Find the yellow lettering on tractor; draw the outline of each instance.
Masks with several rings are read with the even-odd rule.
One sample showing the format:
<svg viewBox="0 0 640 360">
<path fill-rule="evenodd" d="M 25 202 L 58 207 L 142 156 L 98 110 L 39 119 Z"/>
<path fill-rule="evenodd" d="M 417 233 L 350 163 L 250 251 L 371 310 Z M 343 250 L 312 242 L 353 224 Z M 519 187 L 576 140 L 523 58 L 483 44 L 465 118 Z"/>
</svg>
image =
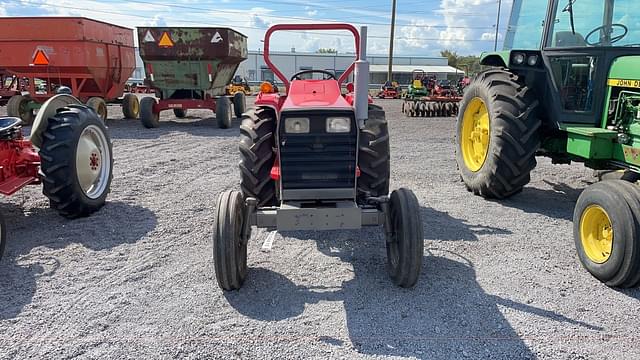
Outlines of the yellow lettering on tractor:
<svg viewBox="0 0 640 360">
<path fill-rule="evenodd" d="M 617 79 L 609 79 L 608 81 L 608 85 L 614 87 L 635 88 L 640 88 L 640 80 Z"/>
</svg>

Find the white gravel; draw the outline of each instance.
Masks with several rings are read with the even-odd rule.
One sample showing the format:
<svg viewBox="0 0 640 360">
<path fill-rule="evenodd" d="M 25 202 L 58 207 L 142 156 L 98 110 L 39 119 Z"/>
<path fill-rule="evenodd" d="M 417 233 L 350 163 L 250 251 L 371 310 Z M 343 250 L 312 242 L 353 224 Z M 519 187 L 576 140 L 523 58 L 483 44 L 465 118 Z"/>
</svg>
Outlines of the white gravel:
<svg viewBox="0 0 640 360">
<path fill-rule="evenodd" d="M 337 358 L 499 359 L 640 359 L 637 330 L 640 324 L 640 291 L 619 291 L 605 287 L 583 270 L 576 258 L 571 229 L 573 207 L 579 193 L 592 179 L 591 172 L 580 166 L 553 166 L 543 158 L 524 192 L 507 201 L 489 202 L 469 194 L 460 181 L 453 158 L 454 119 L 409 119 L 400 114 L 400 101 L 381 101 L 391 125 L 392 147 L 392 188 L 407 186 L 415 191 L 423 207 L 425 254 L 422 277 L 414 290 L 395 288 L 386 275 L 384 241 L 381 229 L 335 232 L 296 232 L 276 235 L 271 252 L 259 251 L 268 232 L 255 230 L 249 251 L 249 277 L 241 291 L 224 293 L 216 286 L 211 261 L 212 218 L 217 195 L 223 190 L 238 188 L 237 119 L 232 129 L 218 129 L 210 111 L 192 111 L 193 115 L 207 117 L 175 122 L 171 112 L 164 113 L 161 129 L 145 129 L 135 120 L 122 120 L 117 106 L 110 106 L 110 129 L 115 151 L 115 176 L 106 208 L 90 217 L 69 222 L 52 211 L 37 185 L 4 200 L 0 208 L 8 223 L 9 242 L 0 270 L 0 358 L 132 358 L 287 358 L 314 359 Z"/>
</svg>

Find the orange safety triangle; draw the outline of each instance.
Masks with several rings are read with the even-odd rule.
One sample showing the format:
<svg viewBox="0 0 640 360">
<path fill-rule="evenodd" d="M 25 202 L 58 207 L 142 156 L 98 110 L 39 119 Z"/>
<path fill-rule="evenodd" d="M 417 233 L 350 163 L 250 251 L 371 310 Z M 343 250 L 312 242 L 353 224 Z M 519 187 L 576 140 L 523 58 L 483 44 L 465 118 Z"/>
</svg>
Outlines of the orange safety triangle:
<svg viewBox="0 0 640 360">
<path fill-rule="evenodd" d="M 162 35 L 158 43 L 159 46 L 164 47 L 172 47 L 175 45 L 174 44 L 168 33 L 165 30 Z"/>
<path fill-rule="evenodd" d="M 49 65 L 49 60 L 43 50 L 37 50 L 37 51 L 34 57 L 33 62 L 34 65 Z"/>
</svg>

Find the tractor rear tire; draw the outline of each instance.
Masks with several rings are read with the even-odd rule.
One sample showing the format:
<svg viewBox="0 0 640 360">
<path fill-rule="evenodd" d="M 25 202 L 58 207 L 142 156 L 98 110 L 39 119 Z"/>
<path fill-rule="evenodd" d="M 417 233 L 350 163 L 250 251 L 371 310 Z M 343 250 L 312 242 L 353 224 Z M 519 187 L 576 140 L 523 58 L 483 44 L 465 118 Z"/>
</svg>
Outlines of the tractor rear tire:
<svg viewBox="0 0 640 360">
<path fill-rule="evenodd" d="M 174 107 L 173 112 L 176 118 L 181 118 L 179 119 L 185 118 L 187 114 L 187 109 L 175 108 Z"/>
<path fill-rule="evenodd" d="M 240 289 L 247 275 L 247 240 L 243 239 L 242 232 L 244 224 L 249 219 L 244 219 L 245 213 L 245 206 L 243 196 L 239 191 L 227 190 L 221 194 L 218 198 L 214 223 L 213 246 L 213 258 L 215 274 L 219 287 L 225 290 L 235 290 Z"/>
<path fill-rule="evenodd" d="M 107 112 L 107 105 L 104 99 L 99 97 L 90 97 L 86 103 L 87 106 L 95 111 L 99 118 L 105 123 L 106 123 L 108 115 Z"/>
<path fill-rule="evenodd" d="M 275 115 L 272 109 L 258 107 L 250 109 L 244 113 L 240 127 L 240 140 L 239 147 L 241 158 L 239 166 L 241 174 L 241 189 L 245 198 L 252 197 L 257 199 L 259 207 L 276 205 L 276 182 L 271 178 L 270 173 L 276 157 L 275 148 L 275 140 L 276 124 Z"/>
<path fill-rule="evenodd" d="M 33 110 L 28 109 L 28 105 L 33 100 L 27 96 L 17 95 L 13 95 L 8 101 L 6 107 L 7 115 L 11 117 L 18 117 L 23 121 L 23 125 L 27 126 L 32 124 L 35 118 L 35 115 Z"/>
<path fill-rule="evenodd" d="M 145 128 L 156 128 L 160 126 L 159 113 L 155 113 L 153 107 L 158 103 L 154 97 L 144 97 L 140 102 L 140 119 L 142 123 Z"/>
<path fill-rule="evenodd" d="M 388 238 L 386 243 L 387 251 L 387 261 L 389 274 L 393 282 L 398 286 L 408 288 L 414 286 L 418 280 L 421 271 L 424 248 L 423 225 L 421 219 L 421 212 L 419 203 L 414 193 L 410 189 L 402 188 L 392 192 L 390 198 L 389 207 L 392 231 L 392 235 Z"/>
<path fill-rule="evenodd" d="M 139 99 L 136 95 L 129 93 L 124 95 L 122 105 L 122 110 L 123 114 L 126 119 L 137 119 L 139 115 L 140 107 Z"/>
<path fill-rule="evenodd" d="M 71 105 L 58 110 L 57 114 L 49 118 L 47 128 L 43 135 L 43 142 L 39 153 L 42 160 L 41 168 L 43 175 L 43 194 L 49 198 L 51 207 L 55 209 L 62 215 L 68 218 L 87 216 L 101 208 L 105 203 L 112 179 L 113 160 L 112 151 L 112 144 L 105 125 L 93 110 L 83 105 Z"/>
<path fill-rule="evenodd" d="M 233 100 L 234 113 L 236 117 L 237 118 L 241 118 L 243 113 L 246 111 L 246 97 L 244 93 L 243 92 L 239 92 L 235 94 L 234 93 Z"/>
<path fill-rule="evenodd" d="M 535 155 L 540 146 L 540 132 L 541 122 L 534 112 L 538 104 L 531 89 L 525 85 L 517 75 L 503 69 L 491 69 L 479 74 L 468 87 L 460 107 L 457 122 L 456 145 L 456 160 L 463 180 L 467 188 L 475 194 L 488 198 L 503 199 L 520 192 L 530 180 L 530 173 L 537 165 Z"/>
<path fill-rule="evenodd" d="M 637 285 L 639 280 L 640 234 L 640 192 L 629 183 L 619 180 L 606 180 L 590 186 L 585 189 L 580 196 L 575 207 L 573 220 L 574 226 L 574 239 L 579 258 L 583 266 L 595 277 L 609 286 L 618 287 L 629 287 Z"/>
<path fill-rule="evenodd" d="M 390 150 L 388 124 L 385 117 L 385 112 L 381 107 L 374 105 L 369 105 L 369 112 L 368 119 L 364 126 L 360 131 L 358 161 L 361 174 L 357 181 L 358 194 L 359 198 L 363 200 L 367 197 L 377 197 L 389 194 L 390 173 Z"/>
<path fill-rule="evenodd" d="M 226 129 L 232 127 L 232 112 L 231 108 L 232 106 L 231 102 L 228 97 L 224 96 L 220 96 L 216 101 L 216 111 L 215 111 L 218 127 L 222 129 Z"/>
</svg>

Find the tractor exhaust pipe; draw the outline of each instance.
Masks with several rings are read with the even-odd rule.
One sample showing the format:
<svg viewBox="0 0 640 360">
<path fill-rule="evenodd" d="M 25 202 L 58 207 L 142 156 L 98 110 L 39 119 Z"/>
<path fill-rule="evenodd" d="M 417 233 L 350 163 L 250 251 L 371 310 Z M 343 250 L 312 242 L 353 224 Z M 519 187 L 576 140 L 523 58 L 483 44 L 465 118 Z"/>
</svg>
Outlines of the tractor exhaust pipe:
<svg viewBox="0 0 640 360">
<path fill-rule="evenodd" d="M 369 74 L 369 64 L 366 57 L 367 41 L 367 26 L 362 26 L 360 30 L 360 49 L 359 58 L 355 63 L 354 87 L 355 95 L 354 105 L 356 120 L 361 128 L 364 124 L 368 117 L 368 96 L 369 88 L 368 90 Z"/>
</svg>

